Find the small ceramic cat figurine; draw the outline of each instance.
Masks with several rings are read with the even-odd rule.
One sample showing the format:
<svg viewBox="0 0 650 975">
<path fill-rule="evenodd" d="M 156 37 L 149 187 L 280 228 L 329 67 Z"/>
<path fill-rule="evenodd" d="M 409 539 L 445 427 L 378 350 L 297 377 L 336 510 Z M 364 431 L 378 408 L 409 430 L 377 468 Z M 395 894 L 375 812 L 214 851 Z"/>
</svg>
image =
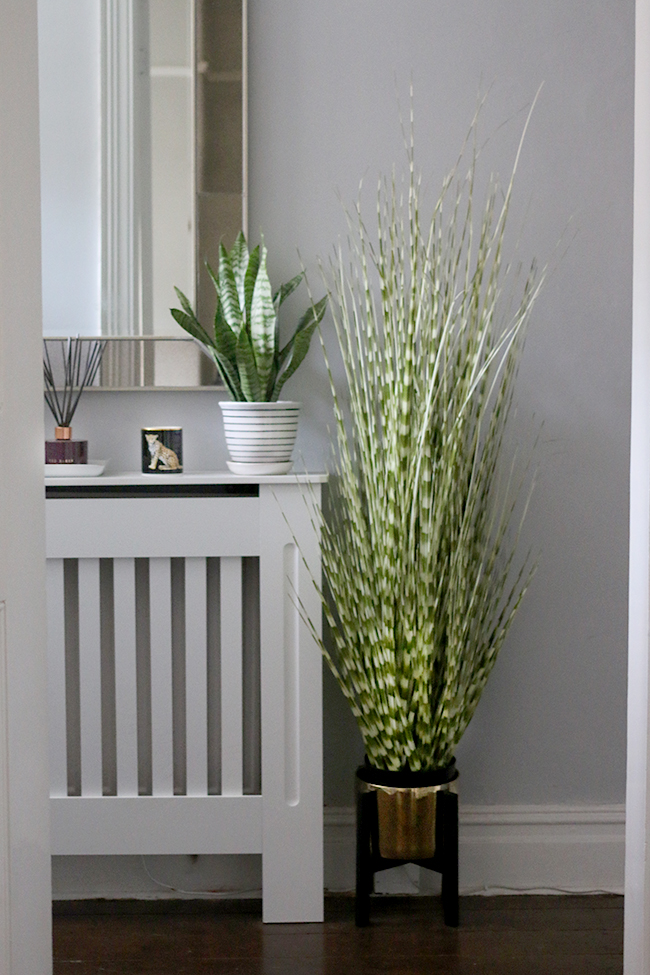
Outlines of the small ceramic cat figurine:
<svg viewBox="0 0 650 975">
<path fill-rule="evenodd" d="M 176 470 L 181 466 L 177 455 L 172 449 L 163 445 L 158 439 L 158 434 L 145 434 L 151 456 L 150 470 L 155 470 L 159 464 L 163 470 Z"/>
</svg>

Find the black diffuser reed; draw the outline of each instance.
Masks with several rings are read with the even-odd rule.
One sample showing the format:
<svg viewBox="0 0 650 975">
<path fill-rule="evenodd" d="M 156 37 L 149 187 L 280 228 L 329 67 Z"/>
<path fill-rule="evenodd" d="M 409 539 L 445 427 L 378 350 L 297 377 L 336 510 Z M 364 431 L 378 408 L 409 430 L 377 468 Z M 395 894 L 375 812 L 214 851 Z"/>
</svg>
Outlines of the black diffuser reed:
<svg viewBox="0 0 650 975">
<path fill-rule="evenodd" d="M 52 340 L 44 340 L 44 361 L 45 399 L 53 415 L 58 427 L 70 427 L 83 390 L 94 382 L 99 368 L 106 344 L 105 340 L 95 339 L 85 340 L 78 336 L 56 341 L 60 351 L 60 363 L 53 364 L 48 346 Z"/>
<path fill-rule="evenodd" d="M 53 361 L 49 346 L 53 340 L 44 340 L 44 359 L 45 399 L 56 421 L 55 440 L 45 442 L 45 464 L 86 464 L 88 455 L 87 441 L 72 441 L 71 423 L 83 390 L 93 383 L 99 368 L 106 344 L 106 340 L 96 339 L 85 340 L 78 336 L 54 342 L 60 353 Z"/>
</svg>

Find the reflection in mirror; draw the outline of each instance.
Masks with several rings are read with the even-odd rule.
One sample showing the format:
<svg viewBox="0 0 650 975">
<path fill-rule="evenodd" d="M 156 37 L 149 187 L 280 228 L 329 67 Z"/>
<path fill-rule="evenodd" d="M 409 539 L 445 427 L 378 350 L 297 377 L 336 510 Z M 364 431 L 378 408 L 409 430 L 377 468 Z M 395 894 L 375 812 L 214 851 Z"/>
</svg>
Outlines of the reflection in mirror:
<svg viewBox="0 0 650 975">
<path fill-rule="evenodd" d="M 92 384 L 86 387 L 89 391 L 107 389 L 118 391 L 141 389 L 165 389 L 224 388 L 219 380 L 212 383 L 205 381 L 203 361 L 210 364 L 196 343 L 189 337 L 179 338 L 172 336 L 108 336 L 101 340 L 105 343 L 104 354 L 97 374 Z M 60 354 L 61 345 L 69 340 L 65 337 L 44 336 L 44 344 L 54 362 Z M 89 336 L 79 336 L 83 343 L 97 342 L 96 338 Z"/>
<path fill-rule="evenodd" d="M 204 261 L 216 265 L 219 240 L 230 246 L 240 228 L 246 230 L 246 0 L 38 0 L 41 138 L 44 335 L 174 336 L 184 336 L 168 312 L 177 303 L 174 284 L 195 301 L 204 320 L 213 314 L 213 297 Z M 157 355 L 152 344 L 134 344 L 131 353 L 123 343 L 108 359 L 133 362 L 134 379 L 152 370 L 145 385 L 159 385 L 156 360 L 168 362 L 173 344 Z M 217 382 L 210 362 L 197 356 L 197 383 Z M 120 386 L 130 371 L 119 366 Z M 186 365 L 183 382 L 162 384 L 188 386 Z"/>
</svg>

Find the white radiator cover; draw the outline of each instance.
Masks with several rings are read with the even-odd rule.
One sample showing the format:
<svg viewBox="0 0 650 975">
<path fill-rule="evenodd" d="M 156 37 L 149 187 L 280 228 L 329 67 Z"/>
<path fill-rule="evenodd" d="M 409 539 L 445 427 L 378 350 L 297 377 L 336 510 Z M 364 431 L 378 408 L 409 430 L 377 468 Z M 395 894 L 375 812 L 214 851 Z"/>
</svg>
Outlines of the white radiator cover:
<svg viewBox="0 0 650 975">
<path fill-rule="evenodd" d="M 277 477 L 248 482 L 230 475 L 186 475 L 162 478 L 137 476 L 50 480 L 46 509 L 47 525 L 52 854 L 65 856 L 261 854 L 265 921 L 319 921 L 323 911 L 321 658 L 299 604 L 319 632 L 320 603 L 313 581 L 320 579 L 317 523 L 313 515 L 323 477 Z"/>
</svg>

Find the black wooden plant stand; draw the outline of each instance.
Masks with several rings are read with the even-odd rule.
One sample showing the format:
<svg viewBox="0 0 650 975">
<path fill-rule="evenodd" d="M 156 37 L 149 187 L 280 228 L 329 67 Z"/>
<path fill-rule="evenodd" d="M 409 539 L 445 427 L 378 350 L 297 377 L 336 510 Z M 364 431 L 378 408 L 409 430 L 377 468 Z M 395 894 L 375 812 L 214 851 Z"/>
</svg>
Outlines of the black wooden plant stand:
<svg viewBox="0 0 650 975">
<path fill-rule="evenodd" d="M 374 887 L 374 877 L 377 872 L 407 863 L 413 863 L 440 873 L 442 877 L 442 904 L 445 925 L 456 927 L 459 922 L 458 867 L 458 795 L 449 789 L 440 789 L 436 795 L 435 828 L 435 852 L 433 856 L 425 859 L 389 859 L 380 855 L 377 791 L 357 790 L 357 831 L 355 920 L 357 926 L 367 926 L 370 920 L 370 897 Z M 359 779 L 363 770 L 363 766 L 357 773 Z M 454 778 L 458 775 L 454 770 Z"/>
</svg>

